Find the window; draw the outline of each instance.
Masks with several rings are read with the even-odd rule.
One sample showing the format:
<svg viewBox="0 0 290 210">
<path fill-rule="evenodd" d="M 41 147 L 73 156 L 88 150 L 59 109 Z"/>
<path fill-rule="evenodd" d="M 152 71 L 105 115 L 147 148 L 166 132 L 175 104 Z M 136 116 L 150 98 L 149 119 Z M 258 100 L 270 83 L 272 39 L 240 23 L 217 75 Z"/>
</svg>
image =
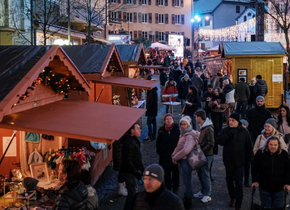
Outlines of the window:
<svg viewBox="0 0 290 210">
<path fill-rule="evenodd" d="M 250 11 L 247 15 L 247 16 L 251 16 L 251 15 Z"/>
<path fill-rule="evenodd" d="M 175 15 L 175 24 L 181 24 L 181 15 Z"/>
<path fill-rule="evenodd" d="M 159 6 L 165 6 L 165 0 L 159 0 L 158 2 Z"/>
<path fill-rule="evenodd" d="M 116 12 L 111 12 L 111 19 L 112 21 L 116 21 L 118 18 L 118 13 Z"/>
<path fill-rule="evenodd" d="M 181 7 L 181 0 L 175 0 L 174 4 L 175 3 L 174 7 L 175 6 L 176 7 Z"/>
<path fill-rule="evenodd" d="M 148 0 L 142 0 L 142 5 L 148 5 Z"/>
<path fill-rule="evenodd" d="M 159 41 L 165 41 L 166 39 L 166 33 L 164 32 L 159 32 Z"/>
<path fill-rule="evenodd" d="M 126 4 L 133 4 L 133 0 L 126 0 Z"/>
<path fill-rule="evenodd" d="M 148 32 L 142 32 L 142 37 L 146 39 L 148 38 Z"/>
<path fill-rule="evenodd" d="M 158 19 L 159 17 L 158 21 L 159 19 L 159 25 L 160 23 L 164 24 L 165 22 L 165 15 L 163 14 L 159 14 L 159 15 Z"/>
<path fill-rule="evenodd" d="M 118 0 L 110 0 L 111 3 L 118 3 Z"/>
<path fill-rule="evenodd" d="M 240 13 L 240 6 L 236 6 L 236 13 Z"/>
<path fill-rule="evenodd" d="M 244 22 L 248 21 L 247 20 L 247 16 L 244 16 Z"/>
<path fill-rule="evenodd" d="M 126 13 L 127 17 L 127 21 L 129 22 L 133 22 L 133 13 Z"/>
<path fill-rule="evenodd" d="M 205 18 L 204 25 L 205 26 L 210 26 L 210 18 Z"/>
<path fill-rule="evenodd" d="M 142 13 L 142 23 L 148 23 L 148 14 L 144 13 Z"/>
</svg>

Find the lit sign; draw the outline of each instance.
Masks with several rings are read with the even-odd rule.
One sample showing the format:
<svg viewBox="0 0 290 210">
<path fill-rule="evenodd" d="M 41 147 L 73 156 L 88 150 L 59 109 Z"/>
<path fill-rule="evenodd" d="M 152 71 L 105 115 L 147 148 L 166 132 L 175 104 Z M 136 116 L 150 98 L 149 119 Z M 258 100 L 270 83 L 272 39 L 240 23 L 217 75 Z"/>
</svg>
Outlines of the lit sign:
<svg viewBox="0 0 290 210">
<path fill-rule="evenodd" d="M 179 57 L 183 57 L 184 53 L 184 42 L 183 42 L 184 40 L 183 35 L 171 35 L 170 33 L 168 41 L 168 45 L 176 49 L 175 52 L 175 56 Z"/>
</svg>

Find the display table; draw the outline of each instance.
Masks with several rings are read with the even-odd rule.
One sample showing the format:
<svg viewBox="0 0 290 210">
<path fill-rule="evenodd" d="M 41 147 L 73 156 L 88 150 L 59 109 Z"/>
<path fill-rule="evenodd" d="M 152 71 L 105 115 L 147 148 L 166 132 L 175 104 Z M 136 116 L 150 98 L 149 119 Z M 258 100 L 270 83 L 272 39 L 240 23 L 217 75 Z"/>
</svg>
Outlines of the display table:
<svg viewBox="0 0 290 210">
<path fill-rule="evenodd" d="M 180 105 L 181 105 L 181 102 L 169 101 L 171 102 L 163 102 L 163 105 L 169 105 L 170 107 L 170 113 L 173 114 L 173 106 Z"/>
<path fill-rule="evenodd" d="M 3 196 L 4 201 L 4 205 L 5 207 L 7 203 L 11 203 L 11 206 L 9 207 L 15 207 L 17 208 L 25 206 L 29 207 L 29 201 L 32 200 L 36 200 L 36 191 L 33 191 L 29 192 L 25 195 L 11 194 L 13 193 L 9 192 Z M 23 206 L 19 204 L 19 206 L 15 206 L 15 201 L 18 200 L 24 200 L 26 201 L 24 205 Z"/>
</svg>

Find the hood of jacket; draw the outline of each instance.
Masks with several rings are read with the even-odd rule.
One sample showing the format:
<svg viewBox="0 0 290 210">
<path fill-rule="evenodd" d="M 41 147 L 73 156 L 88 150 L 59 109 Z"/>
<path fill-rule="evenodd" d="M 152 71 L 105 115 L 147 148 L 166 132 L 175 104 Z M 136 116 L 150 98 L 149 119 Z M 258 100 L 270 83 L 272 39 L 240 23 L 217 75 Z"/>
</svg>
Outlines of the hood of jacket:
<svg viewBox="0 0 290 210">
<path fill-rule="evenodd" d="M 208 126 L 212 126 L 213 125 L 212 121 L 208 118 L 207 117 L 204 123 L 200 128 L 200 129 L 204 128 Z"/>
<path fill-rule="evenodd" d="M 165 86 L 170 86 L 169 83 L 169 81 L 166 81 L 165 84 Z M 176 86 L 177 84 L 174 80 L 174 84 L 171 86 Z"/>
</svg>

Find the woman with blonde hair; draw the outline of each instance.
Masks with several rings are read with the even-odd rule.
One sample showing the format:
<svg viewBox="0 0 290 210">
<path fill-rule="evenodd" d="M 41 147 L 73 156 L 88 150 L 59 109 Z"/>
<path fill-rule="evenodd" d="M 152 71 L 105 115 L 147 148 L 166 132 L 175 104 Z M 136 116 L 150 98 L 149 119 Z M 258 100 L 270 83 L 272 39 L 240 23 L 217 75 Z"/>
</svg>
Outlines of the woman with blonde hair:
<svg viewBox="0 0 290 210">
<path fill-rule="evenodd" d="M 253 149 L 254 154 L 261 148 L 263 147 L 265 142 L 268 137 L 273 135 L 278 137 L 283 149 L 288 152 L 287 147 L 284 141 L 283 136 L 280 132 L 276 130 L 276 122 L 274 118 L 270 118 L 268 119 L 267 119 L 264 125 L 264 128 L 261 133 L 257 138 Z"/>
</svg>

